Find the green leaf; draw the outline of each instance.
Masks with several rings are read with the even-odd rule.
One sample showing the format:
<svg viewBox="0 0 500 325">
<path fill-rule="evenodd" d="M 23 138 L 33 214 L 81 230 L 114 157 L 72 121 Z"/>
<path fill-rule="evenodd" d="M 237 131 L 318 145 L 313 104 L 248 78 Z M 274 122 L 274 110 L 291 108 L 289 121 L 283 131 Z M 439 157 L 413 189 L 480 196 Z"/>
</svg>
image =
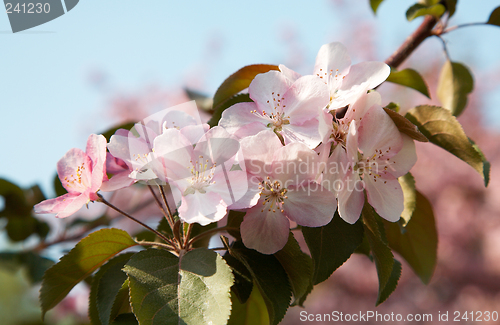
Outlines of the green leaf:
<svg viewBox="0 0 500 325">
<path fill-rule="evenodd" d="M 426 83 L 420 74 L 416 71 L 408 68 L 400 71 L 392 70 L 389 76 L 386 81 L 390 82 L 404 86 L 414 89 L 418 91 L 427 97 L 430 98 L 428 87 Z"/>
<path fill-rule="evenodd" d="M 2 263 L 2 267 L 13 267 L 17 269 L 20 266 L 25 266 L 27 269 L 31 280 L 33 284 L 40 282 L 42 278 L 45 271 L 55 263 L 52 260 L 42 257 L 34 252 L 2 252 L 0 255 L 0 262 Z"/>
<path fill-rule="evenodd" d="M 276 257 L 273 255 L 265 255 L 251 249 L 246 248 L 242 242 L 238 241 L 229 249 L 229 253 L 243 263 L 252 275 L 254 284 L 260 291 L 267 307 L 269 315 L 270 324 L 274 325 L 279 323 L 284 316 L 288 308 L 292 294 L 287 274 Z"/>
<path fill-rule="evenodd" d="M 488 18 L 487 24 L 498 26 L 500 26 L 500 6 L 496 8 L 495 8 L 490 15 L 489 20 Z"/>
<path fill-rule="evenodd" d="M 248 299 L 245 303 L 241 303 L 238 298 L 234 295 L 231 296 L 232 303 L 232 307 L 231 316 L 228 322 L 228 325 L 270 325 L 269 316 L 266 306 L 265 302 L 259 290 L 255 286 Z"/>
<path fill-rule="evenodd" d="M 231 270 L 218 254 L 205 248 L 199 248 L 188 252 L 180 258 L 165 250 L 159 249 L 149 249 L 138 253 L 133 256 L 124 268 L 129 277 L 130 293 L 132 309 L 141 325 L 156 324 L 226 324 L 231 310 L 231 304 L 229 291 L 233 281 Z"/>
<path fill-rule="evenodd" d="M 430 15 L 434 16 L 438 18 L 442 16 L 445 13 L 446 9 L 442 4 L 437 4 L 429 6 L 424 5 L 419 3 L 417 3 L 412 6 L 407 10 L 406 15 L 407 20 L 410 21 L 418 17 L 426 15 Z"/>
<path fill-rule="evenodd" d="M 212 112 L 213 98 L 209 97 L 203 93 L 197 91 L 186 87 L 184 90 L 186 94 L 190 100 L 195 100 L 195 101 L 197 108 L 203 110 L 203 111 Z"/>
<path fill-rule="evenodd" d="M 384 0 L 370 0 L 370 6 L 372 10 L 374 13 L 375 15 L 379 6 L 383 1 Z"/>
<path fill-rule="evenodd" d="M 484 180 L 485 186 L 488 186 L 490 178 L 490 174 L 491 164 L 487 161 L 485 156 L 481 149 L 477 146 L 473 140 L 469 138 L 469 141 L 472 145 L 474 149 L 478 153 L 481 158 L 483 162 L 483 170 Z"/>
<path fill-rule="evenodd" d="M 129 291 L 130 291 L 128 278 L 127 278 L 118 292 L 116 296 L 111 310 L 110 319 L 116 319 L 122 314 L 132 313 L 130 303 L 130 298 Z M 135 320 L 135 315 L 134 318 Z"/>
<path fill-rule="evenodd" d="M 89 304 L 89 316 L 92 324 L 97 325 L 108 325 L 113 319 L 111 316 L 113 307 L 118 294 L 127 278 L 127 275 L 121 270 L 134 253 L 126 253 L 114 257 L 104 265 L 100 269 L 93 277 L 90 291 Z"/>
<path fill-rule="evenodd" d="M 217 110 L 215 110 L 211 119 L 209 120 L 208 124 L 212 127 L 217 125 L 221 117 L 223 112 L 228 108 L 238 103 L 245 102 L 252 102 L 252 101 L 249 96 L 249 94 L 238 94 L 232 97 L 231 97 L 218 106 L 217 105 Z"/>
<path fill-rule="evenodd" d="M 287 273 L 294 297 L 294 301 L 291 306 L 298 304 L 300 301 L 304 301 L 308 293 L 310 293 L 312 287 L 313 265 L 311 257 L 302 251 L 292 232 L 290 232 L 288 241 L 284 248 L 273 255 L 279 260 L 279 262 Z"/>
<path fill-rule="evenodd" d="M 70 291 L 74 286 L 87 277 L 107 261 L 120 252 L 137 244 L 124 230 L 110 228 L 112 229 L 102 229 L 90 234 L 84 238 L 67 254 L 61 258 L 59 262 L 46 271 L 44 276 L 40 293 L 40 298 L 43 315 L 49 310 L 58 304 Z"/>
<path fill-rule="evenodd" d="M 433 143 L 441 147 L 466 162 L 482 175 L 487 187 L 489 178 L 489 163 L 485 160 L 484 156 L 475 149 L 473 144 L 465 134 L 460 124 L 449 110 L 435 106 L 423 105 L 411 109 L 405 116 L 418 127 L 421 132 Z"/>
<path fill-rule="evenodd" d="M 210 120 L 209 125 L 216 125 L 222 113 L 220 106 L 232 97 L 248 87 L 256 75 L 267 72 L 271 70 L 279 70 L 279 67 L 275 65 L 259 64 L 254 65 L 249 65 L 240 69 L 227 78 L 219 87 L 214 95 L 213 105 L 214 117 Z"/>
<path fill-rule="evenodd" d="M 413 139 L 422 142 L 427 142 L 429 141 L 419 130 L 416 125 L 409 121 L 409 120 L 398 113 L 388 108 L 384 108 L 385 112 L 389 115 L 397 127 L 400 132 L 409 136 Z"/>
<path fill-rule="evenodd" d="M 387 236 L 390 247 L 404 258 L 423 282 L 427 284 L 430 280 L 435 269 L 437 258 L 437 243 L 438 239 L 436 226 L 432 207 L 428 200 L 420 193 L 416 191 L 416 207 L 411 219 L 402 234 L 397 224 L 384 221 Z"/>
<path fill-rule="evenodd" d="M 227 78 L 219 87 L 216 92 L 214 96 L 214 108 L 215 108 L 231 97 L 243 90 L 247 88 L 256 75 L 267 72 L 273 70 L 279 70 L 279 67 L 275 65 L 261 64 L 255 64 L 246 66 L 240 69 Z"/>
<path fill-rule="evenodd" d="M 444 3 L 447 13 L 448 11 L 448 16 L 449 18 L 453 16 L 456 10 L 457 0 L 445 0 Z"/>
<path fill-rule="evenodd" d="M 396 112 L 399 113 L 400 109 L 400 104 L 398 103 L 391 102 L 384 107 L 385 108 L 386 108 Z"/>
<path fill-rule="evenodd" d="M 401 215 L 401 219 L 400 219 L 399 223 L 403 228 L 408 224 L 416 207 L 416 194 L 415 181 L 413 177 L 410 173 L 403 176 L 398 178 L 400 184 L 402 188 L 404 196 L 404 209 Z"/>
<path fill-rule="evenodd" d="M 133 313 L 125 313 L 127 314 L 122 314 L 117 316 L 117 318 L 110 324 L 113 325 L 137 325 L 138 323 Z"/>
<path fill-rule="evenodd" d="M 437 89 L 437 94 L 439 99 L 443 105 L 443 107 L 451 111 L 452 115 L 459 116 L 466 107 L 468 94 L 472 92 L 474 84 L 473 78 L 469 70 L 464 65 L 455 62 L 447 61 L 442 68 Z"/>
<path fill-rule="evenodd" d="M 4 197 L 4 205 L 3 210 L 0 211 L 0 217 L 12 218 L 23 217 L 30 217 L 32 207 L 27 204 L 24 191 L 19 187 L 15 184 L 4 179 L 0 179 L 0 196 Z"/>
<path fill-rule="evenodd" d="M 376 306 L 380 305 L 382 303 L 393 293 L 396 288 L 401 275 L 402 267 L 401 263 L 395 259 L 394 260 L 393 268 L 387 283 L 385 287 L 381 293 L 380 291 L 377 299 Z"/>
<path fill-rule="evenodd" d="M 242 222 L 246 213 L 247 212 L 236 211 L 230 210 L 228 215 L 228 219 L 227 226 L 230 227 L 237 228 L 239 229 Z M 228 233 L 237 240 L 241 240 L 241 235 L 239 231 L 231 230 L 229 230 Z"/>
<path fill-rule="evenodd" d="M 102 135 L 106 138 L 107 142 L 109 142 L 112 135 L 114 135 L 117 130 L 120 129 L 130 130 L 135 124 L 134 122 L 131 122 L 127 123 L 115 126 L 109 129 L 102 133 Z"/>
<path fill-rule="evenodd" d="M 217 228 L 217 223 L 214 222 L 209 224 L 205 226 L 201 226 L 200 224 L 194 223 L 193 226 L 191 233 L 191 237 L 197 236 L 198 235 L 209 230 Z M 203 247 L 208 248 L 209 242 L 211 238 L 211 236 L 207 236 L 197 241 L 193 244 L 194 249 L 195 248 Z"/>
<path fill-rule="evenodd" d="M 314 269 L 313 284 L 317 284 L 324 281 L 339 267 L 347 260 L 361 243 L 363 239 L 363 227 L 360 221 L 352 225 L 343 220 L 336 211 L 332 220 L 327 226 L 311 228 L 307 227 L 302 227 L 302 232 L 311 254 L 314 265 Z"/>
<path fill-rule="evenodd" d="M 386 287 L 390 287 L 392 285 L 389 281 L 393 272 L 394 266 L 394 257 L 391 250 L 388 245 L 387 240 L 385 236 L 384 227 L 381 221 L 377 220 L 376 214 L 371 206 L 366 202 L 362 211 L 362 218 L 364 230 L 368 240 L 376 266 L 379 282 L 379 293 L 377 302 L 383 298 L 386 291 Z"/>
<path fill-rule="evenodd" d="M 253 289 L 253 283 L 251 274 L 244 264 L 234 257 L 227 251 L 223 257 L 227 264 L 231 267 L 234 277 L 234 283 L 231 289 L 232 293 L 238 298 L 241 304 L 244 304 L 249 298 Z"/>
<path fill-rule="evenodd" d="M 56 174 L 53 181 L 53 185 L 54 191 L 56 194 L 56 196 L 61 196 L 69 192 L 63 187 L 61 182 L 57 173 Z"/>
</svg>

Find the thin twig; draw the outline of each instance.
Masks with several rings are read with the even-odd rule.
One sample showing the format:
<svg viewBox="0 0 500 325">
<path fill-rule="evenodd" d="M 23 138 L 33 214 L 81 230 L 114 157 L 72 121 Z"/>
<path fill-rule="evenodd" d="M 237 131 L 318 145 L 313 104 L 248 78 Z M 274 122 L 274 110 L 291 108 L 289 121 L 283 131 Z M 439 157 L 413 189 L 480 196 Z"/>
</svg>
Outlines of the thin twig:
<svg viewBox="0 0 500 325">
<path fill-rule="evenodd" d="M 235 231 L 239 231 L 239 228 L 233 227 L 220 227 L 222 228 L 217 228 L 209 230 L 194 237 L 188 242 L 188 246 L 190 246 L 195 242 L 208 235 L 211 235 L 218 232 L 233 230 Z"/>
<path fill-rule="evenodd" d="M 172 231 L 173 231 L 173 225 L 171 221 L 171 219 L 165 210 L 161 202 L 154 191 L 152 186 L 150 185 L 148 185 L 148 187 L 157 205 L 162 212 L 164 216 L 167 220 Z"/>
<path fill-rule="evenodd" d="M 189 238 L 190 238 L 193 226 L 193 224 L 189 224 L 188 227 L 188 228 L 184 237 L 183 248 L 186 248 L 188 243 Z"/>
<path fill-rule="evenodd" d="M 488 25 L 486 22 L 477 22 L 473 23 L 469 23 L 453 26 L 446 29 L 441 32 L 441 34 L 449 33 L 450 32 L 460 28 L 473 26 Z"/>
<path fill-rule="evenodd" d="M 102 196 L 98 194 L 100 200 L 96 201 L 101 202 L 121 214 L 125 216 L 149 230 L 156 234 L 157 236 L 173 246 L 175 246 L 171 241 L 170 239 L 169 239 L 159 232 L 152 228 L 135 218 L 125 212 L 121 210 L 117 207 L 105 200 Z"/>
<path fill-rule="evenodd" d="M 158 185 L 163 201 L 167 210 L 168 217 L 167 219 L 171 228 L 172 228 L 173 231 L 175 221 L 174 220 L 173 215 L 168 204 L 167 198 L 163 187 L 162 185 Z"/>
<path fill-rule="evenodd" d="M 168 244 L 160 243 L 156 242 L 142 241 L 137 241 L 138 244 L 142 246 L 157 246 L 165 248 L 169 250 L 176 250 L 176 248 L 175 247 Z"/>
<path fill-rule="evenodd" d="M 396 68 L 409 57 L 414 50 L 427 38 L 434 35 L 432 31 L 438 20 L 435 16 L 427 15 L 422 23 L 405 41 L 385 62 L 388 65 L 394 68 Z"/>
</svg>

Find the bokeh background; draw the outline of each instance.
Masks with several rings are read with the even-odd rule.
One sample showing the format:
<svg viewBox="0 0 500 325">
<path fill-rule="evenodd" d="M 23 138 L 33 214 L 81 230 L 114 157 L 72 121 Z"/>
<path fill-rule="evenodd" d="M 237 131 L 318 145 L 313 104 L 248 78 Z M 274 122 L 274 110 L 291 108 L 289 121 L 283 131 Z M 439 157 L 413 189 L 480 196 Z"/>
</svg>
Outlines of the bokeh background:
<svg viewBox="0 0 500 325">
<path fill-rule="evenodd" d="M 316 54 L 322 44 L 334 41 L 344 42 L 354 63 L 366 60 L 384 61 L 420 23 L 422 18 L 407 23 L 404 13 L 414 0 L 384 0 L 375 17 L 367 0 L 271 1 L 236 2 L 232 1 L 106 1 L 82 1 L 70 12 L 55 20 L 23 32 L 12 34 L 6 13 L 0 15 L 0 113 L 2 124 L 0 142 L 0 176 L 25 188 L 38 183 L 47 196 L 55 195 L 52 186 L 56 163 L 70 147 L 84 148 L 88 134 L 101 132 L 123 122 L 139 120 L 158 110 L 189 100 L 186 89 L 211 97 L 224 79 L 242 66 L 257 63 L 284 64 L 305 75 L 312 71 Z M 485 190 L 479 175 L 467 165 L 450 154 L 428 144 L 418 144 L 418 162 L 412 171 L 418 188 L 434 205 L 439 234 L 438 263 L 434 277 L 429 285 L 423 285 L 407 265 L 403 264 L 403 275 L 396 292 L 383 304 L 375 309 L 378 285 L 375 267 L 365 256 L 354 256 L 324 283 L 317 286 L 304 305 L 307 313 L 330 313 L 335 310 L 347 313 L 372 310 L 382 313 L 432 313 L 462 311 L 500 311 L 500 178 L 498 166 L 500 159 L 500 111 L 497 106 L 500 101 L 500 27 L 477 26 L 457 30 L 444 36 L 452 60 L 464 63 L 474 72 L 475 88 L 466 111 L 459 119 L 468 135 L 481 147 L 492 166 L 490 186 Z M 432 101 L 412 90 L 385 84 L 379 88 L 385 104 L 391 101 L 399 102 L 404 110 L 418 104 L 437 103 L 435 90 L 440 69 L 445 60 L 441 39 L 430 38 L 401 66 L 415 68 L 424 76 L 431 90 Z M 0 264 L 0 316 L 3 325 L 37 322 L 40 314 L 36 303 L 37 289 L 30 286 L 21 272 L 4 269 Z M 88 290 L 80 285 L 50 316 L 47 323 L 76 324 L 85 322 Z M 459 0 L 457 11 L 449 25 L 486 21 L 491 11 L 500 4 L 498 0 Z M 12 244 L 0 229 L 0 250 L 20 250 L 30 243 Z M 283 324 L 300 324 L 300 308 L 294 307 L 285 318 Z M 95 209 L 87 213 L 88 218 L 98 214 Z M 144 218 L 151 215 L 147 210 L 142 212 Z M 0 210 L 4 204 L 0 195 Z"/>
</svg>

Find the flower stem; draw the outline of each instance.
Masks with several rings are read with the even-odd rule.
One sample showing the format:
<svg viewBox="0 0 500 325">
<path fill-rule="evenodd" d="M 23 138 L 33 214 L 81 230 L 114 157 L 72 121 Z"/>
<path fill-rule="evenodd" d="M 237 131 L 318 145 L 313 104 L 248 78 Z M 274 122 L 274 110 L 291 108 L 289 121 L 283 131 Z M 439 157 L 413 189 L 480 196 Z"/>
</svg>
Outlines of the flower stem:
<svg viewBox="0 0 500 325">
<path fill-rule="evenodd" d="M 172 220 L 169 216 L 165 210 L 165 209 L 154 191 L 153 187 L 150 185 L 148 185 L 148 187 L 151 193 L 154 198 L 157 205 L 162 212 L 167 221 L 168 222 L 171 229 L 173 231 L 174 224 L 173 224 Z"/>
<path fill-rule="evenodd" d="M 98 194 L 99 198 L 99 200 L 95 200 L 103 203 L 112 209 L 125 216 L 149 230 L 156 234 L 158 237 L 162 239 L 169 244 L 173 246 L 175 246 L 170 239 L 169 239 L 159 232 L 140 221 L 123 211 L 109 202 L 104 199 L 100 194 Z"/>
<path fill-rule="evenodd" d="M 173 215 L 168 204 L 166 194 L 162 185 L 158 185 L 159 190 L 166 208 L 168 217 L 167 220 L 169 220 L 169 224 L 173 230 L 174 225 L 175 221 L 174 220 Z"/>
<path fill-rule="evenodd" d="M 194 237 L 188 242 L 188 246 L 190 246 L 195 242 L 209 235 L 213 235 L 214 233 L 231 230 L 238 231 L 239 233 L 239 228 L 233 227 L 220 227 L 222 228 L 217 228 L 209 230 Z"/>
<path fill-rule="evenodd" d="M 190 237 L 191 235 L 192 230 L 193 226 L 193 224 L 189 224 L 187 230 L 185 234 L 184 239 L 183 247 L 186 248 Z"/>
<path fill-rule="evenodd" d="M 142 246 L 157 246 L 165 248 L 169 250 L 176 250 L 176 248 L 174 246 L 167 244 L 155 242 L 143 241 L 137 241 L 138 244 Z"/>
</svg>

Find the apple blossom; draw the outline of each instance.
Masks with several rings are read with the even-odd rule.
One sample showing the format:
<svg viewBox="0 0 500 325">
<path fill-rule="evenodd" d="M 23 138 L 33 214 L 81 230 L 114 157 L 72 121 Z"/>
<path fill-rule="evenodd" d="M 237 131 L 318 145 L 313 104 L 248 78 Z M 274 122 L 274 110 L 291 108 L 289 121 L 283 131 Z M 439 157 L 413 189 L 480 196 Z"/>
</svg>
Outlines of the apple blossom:
<svg viewBox="0 0 500 325">
<path fill-rule="evenodd" d="M 88 137 L 86 152 L 76 148 L 70 150 L 57 162 L 57 169 L 58 175 L 63 187 L 68 191 L 68 193 L 53 199 L 46 200 L 34 206 L 35 213 L 47 214 L 48 213 L 56 213 L 58 218 L 64 218 L 69 216 L 76 212 L 84 205 L 99 199 L 97 192 L 101 187 L 103 180 L 107 180 L 105 163 L 106 161 L 106 140 L 104 136 L 92 134 Z"/>
<path fill-rule="evenodd" d="M 312 148 L 316 147 L 321 141 L 323 136 L 319 132 L 320 119 L 323 118 L 322 111 L 329 102 L 329 95 L 327 86 L 317 78 L 312 76 L 305 76 L 292 81 L 276 70 L 257 75 L 249 86 L 249 95 L 253 102 L 243 102 L 234 105 L 223 112 L 219 125 L 225 128 L 231 133 L 240 138 L 256 134 L 261 131 L 267 129 L 273 131 L 282 138 L 285 144 L 296 142 L 301 142 Z"/>
<path fill-rule="evenodd" d="M 241 140 L 242 151 L 245 158 L 245 164 L 247 171 L 257 177 L 260 184 L 260 197 L 258 203 L 247 211 L 241 224 L 241 234 L 243 242 L 246 246 L 265 254 L 272 254 L 283 248 L 287 241 L 291 220 L 302 226 L 315 227 L 324 226 L 330 222 L 334 214 L 336 202 L 333 193 L 324 188 L 316 182 L 316 153 L 302 143 L 294 143 L 283 146 L 277 137 L 269 130 L 264 130 L 254 136 L 250 136 Z"/>
<path fill-rule="evenodd" d="M 361 120 L 359 130 L 356 125 L 358 121 L 351 121 L 345 147 L 339 144 L 334 150 L 325 169 L 325 183 L 329 183 L 329 188 L 336 192 L 338 199 L 338 208 L 340 216 L 349 223 L 354 223 L 359 218 L 364 202 L 364 188 L 369 203 L 381 217 L 393 222 L 398 221 L 404 208 L 404 199 L 402 190 L 397 178 L 405 175 L 416 162 L 416 154 L 414 142 L 410 137 L 400 133 L 393 121 L 379 105 L 373 105 Z M 332 172 L 330 168 L 335 161 L 344 167 Z"/>
<path fill-rule="evenodd" d="M 314 69 L 313 74 L 321 79 L 328 87 L 330 95 L 330 100 L 328 106 L 329 111 L 341 108 L 353 103 L 362 95 L 369 90 L 374 88 L 386 80 L 390 73 L 390 69 L 388 65 L 382 62 L 369 61 L 351 65 L 351 60 L 344 45 L 338 42 L 332 42 L 321 47 L 317 56 Z M 301 76 L 284 65 L 280 65 L 280 70 L 290 81 L 294 81 Z"/>
<path fill-rule="evenodd" d="M 149 170 L 142 169 L 151 161 L 150 155 L 152 151 L 154 139 L 168 129 L 178 129 L 188 139 L 194 144 L 208 129 L 208 124 L 200 124 L 191 116 L 184 111 L 174 110 L 170 110 L 165 114 L 158 116 L 154 115 L 150 117 L 143 123 L 136 123 L 131 131 L 120 129 L 112 136 L 108 145 L 108 149 L 111 155 L 108 159 L 118 159 L 127 167 L 116 173 L 107 183 L 103 185 L 103 191 L 113 191 L 130 185 L 139 180 L 149 180 L 157 177 Z M 195 105 L 193 101 L 183 105 L 185 106 L 190 104 Z M 172 108 L 183 107 L 179 105 Z M 109 163 L 114 165 L 114 161 Z"/>
<path fill-rule="evenodd" d="M 242 209 L 250 207 L 256 204 L 258 197 L 257 186 L 253 186 L 246 172 L 241 170 L 232 170 L 234 158 L 239 149 L 239 144 L 237 140 L 221 127 L 214 127 L 204 134 L 194 146 L 178 129 L 168 129 L 155 139 L 153 148 L 154 152 L 153 158 L 149 165 L 151 169 L 158 177 L 158 182 L 167 182 L 171 185 L 175 201 L 179 203 L 178 212 L 181 220 L 190 223 L 196 222 L 203 225 L 220 220 L 226 215 L 228 209 Z"/>
</svg>

